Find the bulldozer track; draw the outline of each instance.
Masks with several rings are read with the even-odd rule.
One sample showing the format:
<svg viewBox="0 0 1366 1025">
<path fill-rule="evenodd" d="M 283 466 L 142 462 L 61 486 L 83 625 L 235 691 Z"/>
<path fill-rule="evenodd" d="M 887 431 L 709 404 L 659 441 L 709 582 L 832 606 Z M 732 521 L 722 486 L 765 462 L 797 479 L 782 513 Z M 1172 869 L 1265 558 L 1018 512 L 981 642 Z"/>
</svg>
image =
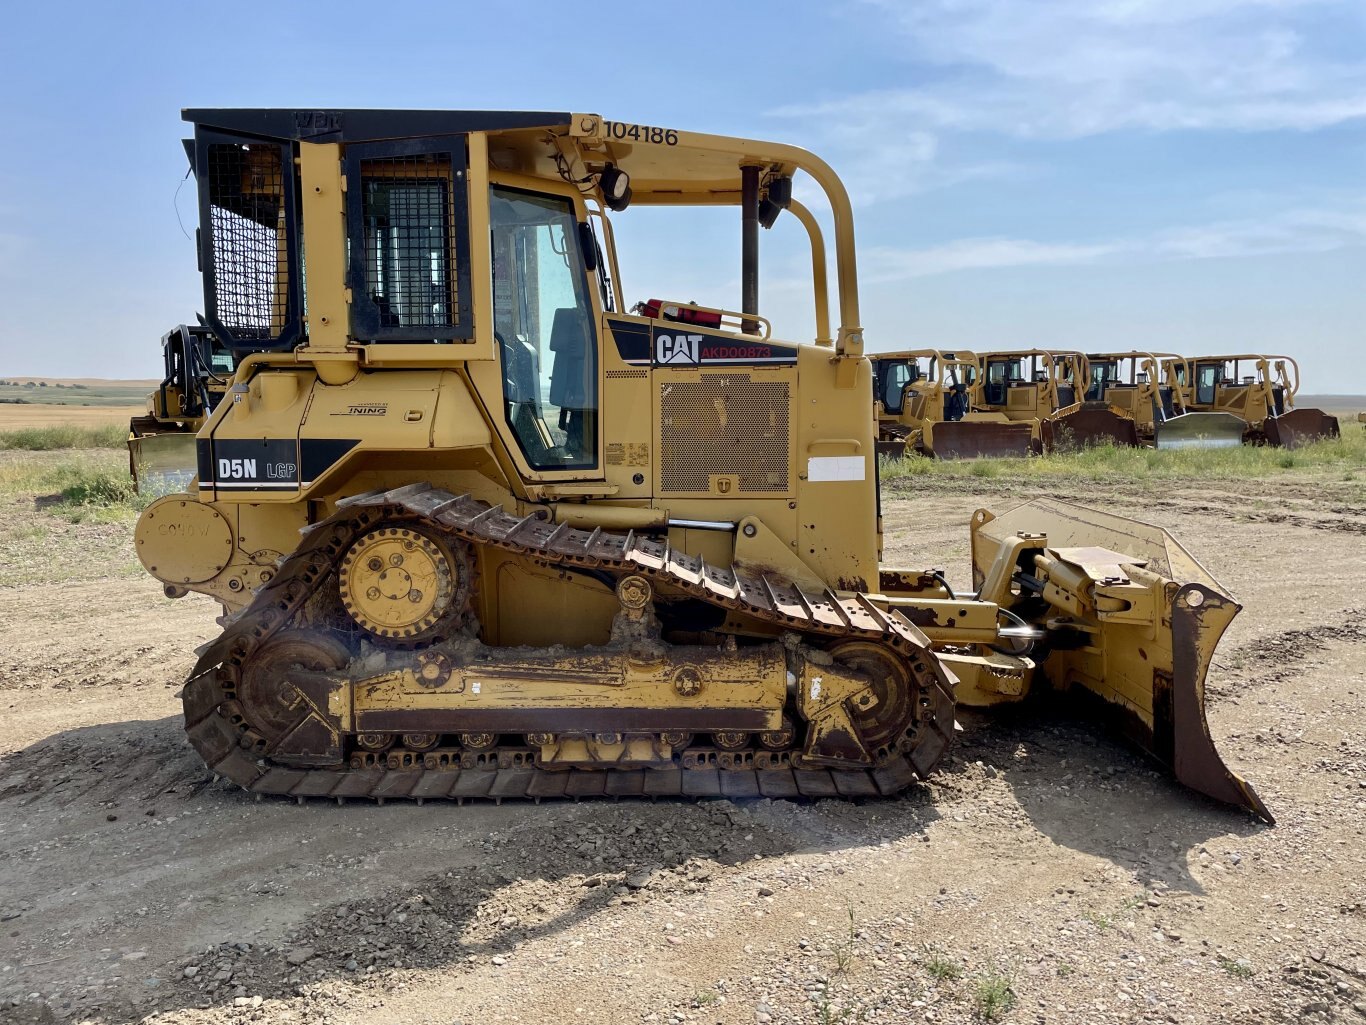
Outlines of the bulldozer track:
<svg viewBox="0 0 1366 1025">
<path fill-rule="evenodd" d="M 301 543 L 201 655 L 183 691 L 186 732 L 211 771 L 258 795 L 328 798 L 488 800 L 609 797 L 854 798 L 892 795 L 929 774 L 951 744 L 954 718 L 951 686 L 925 636 L 898 612 L 878 608 L 867 596 L 806 591 L 783 577 L 739 567 L 718 567 L 670 547 L 666 539 L 553 524 L 539 514 L 517 517 L 468 495 L 455 495 L 425 483 L 343 499 L 332 516 L 305 529 Z M 504 746 L 476 752 L 441 750 L 353 755 L 349 768 L 307 768 L 271 763 L 267 742 L 240 716 L 226 711 L 242 668 L 266 640 L 291 623 L 339 563 L 350 542 L 361 532 L 392 518 L 423 521 L 462 541 L 510 550 L 552 565 L 624 575 L 636 573 L 671 589 L 807 637 L 873 641 L 892 649 L 907 664 L 916 693 L 910 722 L 897 742 L 875 750 L 873 767 L 847 770 L 791 766 L 785 753 L 685 748 L 679 765 L 661 768 L 541 768 L 529 748 Z"/>
</svg>

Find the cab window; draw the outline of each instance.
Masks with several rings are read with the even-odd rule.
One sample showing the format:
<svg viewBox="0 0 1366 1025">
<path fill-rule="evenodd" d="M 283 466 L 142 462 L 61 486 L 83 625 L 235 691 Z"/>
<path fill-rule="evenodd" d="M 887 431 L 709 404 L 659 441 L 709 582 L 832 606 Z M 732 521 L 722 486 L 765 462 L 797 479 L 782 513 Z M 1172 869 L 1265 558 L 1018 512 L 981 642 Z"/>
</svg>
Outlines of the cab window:
<svg viewBox="0 0 1366 1025">
<path fill-rule="evenodd" d="M 1196 403 L 1201 404 L 1214 404 L 1216 395 L 1216 387 L 1222 374 L 1222 369 L 1219 364 L 1211 363 L 1197 364 L 1196 375 Z"/>
<path fill-rule="evenodd" d="M 1109 388 L 1119 386 L 1118 364 L 1110 362 L 1091 363 L 1092 383 L 1086 394 L 1088 400 L 1102 400 Z"/>
<path fill-rule="evenodd" d="M 494 186 L 490 196 L 495 336 L 499 347 L 504 386 L 505 417 L 531 467 L 544 470 L 593 468 L 597 462 L 598 399 L 597 342 L 573 204 L 569 198 Z"/>
<path fill-rule="evenodd" d="M 906 385 L 914 379 L 912 368 L 904 362 L 897 362 L 888 365 L 884 378 L 884 387 L 882 399 L 885 411 L 890 414 L 900 414 L 902 410 L 903 391 Z"/>
</svg>

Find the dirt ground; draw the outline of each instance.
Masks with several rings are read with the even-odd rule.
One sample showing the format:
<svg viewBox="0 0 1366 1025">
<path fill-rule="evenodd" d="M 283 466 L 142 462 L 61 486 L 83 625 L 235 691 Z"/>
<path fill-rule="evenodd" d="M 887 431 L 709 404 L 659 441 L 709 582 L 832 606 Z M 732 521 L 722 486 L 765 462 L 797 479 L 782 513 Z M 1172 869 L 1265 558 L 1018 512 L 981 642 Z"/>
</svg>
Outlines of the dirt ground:
<svg viewBox="0 0 1366 1025">
<path fill-rule="evenodd" d="M 486 1025 L 494 1023 L 867 1023 L 1004 1021 L 1013 1023 L 1366 1021 L 1366 516 L 1358 484 L 1308 480 L 1148 492 L 1087 485 L 1083 501 L 1171 528 L 1243 604 L 1210 677 L 1210 725 L 1228 762 L 1252 780 L 1279 820 L 1272 828 L 1183 790 L 1092 725 L 1029 709 L 964 720 L 960 747 L 934 781 L 889 801 L 369 805 L 257 801 L 209 777 L 181 737 L 177 694 L 196 646 L 215 635 L 214 608 L 203 599 L 166 600 L 110 534 L 132 526 L 51 524 L 47 547 L 74 564 L 60 585 L 25 576 L 0 589 L 0 1021 Z M 888 562 L 946 567 L 953 581 L 967 584 L 967 519 L 976 507 L 1006 508 L 1027 497 L 1001 480 L 928 480 L 885 495 Z M 0 502 L 0 537 L 34 528 L 33 497 L 15 495 Z"/>
</svg>

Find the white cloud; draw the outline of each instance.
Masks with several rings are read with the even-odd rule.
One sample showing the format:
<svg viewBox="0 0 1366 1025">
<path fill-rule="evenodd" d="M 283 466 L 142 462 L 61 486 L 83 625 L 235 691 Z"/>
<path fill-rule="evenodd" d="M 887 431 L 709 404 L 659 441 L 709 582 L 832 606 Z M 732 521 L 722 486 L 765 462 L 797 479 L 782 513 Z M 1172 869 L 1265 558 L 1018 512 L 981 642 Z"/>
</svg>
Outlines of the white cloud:
<svg viewBox="0 0 1366 1025">
<path fill-rule="evenodd" d="M 1160 257 L 1187 258 L 1214 258 L 1331 251 L 1366 243 L 1366 207 L 1339 210 L 1307 209 L 1289 210 L 1268 218 L 1226 221 L 1200 226 L 1169 229 L 1156 234 L 1149 239 L 1145 248 Z"/>
<path fill-rule="evenodd" d="M 784 108 L 777 113 L 839 123 L 863 129 L 934 131 L 991 131 L 1027 137 L 1073 138 L 1120 129 L 1314 129 L 1366 117 L 1366 62 L 1361 45 L 1346 46 L 1341 33 L 1366 40 L 1366 21 L 1356 0 L 915 0 L 867 0 L 899 34 L 907 59 L 924 81 L 916 86 L 862 93 L 813 105 Z M 1351 60 L 1336 55 L 1333 48 L 1353 54 Z M 1323 27 L 1335 18 L 1339 32 Z"/>
<path fill-rule="evenodd" d="M 862 252 L 860 278 L 869 283 L 883 283 L 966 270 L 1195 259 L 1229 258 L 1328 251 L 1366 245 L 1366 202 L 1337 209 L 1293 209 L 1263 218 L 1221 221 L 1203 225 L 1167 228 L 1144 235 L 1083 242 L 1050 242 L 996 237 L 968 238 L 923 248 L 876 247 Z"/>
<path fill-rule="evenodd" d="M 861 254 L 860 280 L 871 283 L 887 282 L 956 271 L 1028 266 L 1094 263 L 1114 255 L 1123 248 L 1111 243 L 1081 244 L 1039 242 L 1030 240 L 995 237 L 960 239 L 937 246 L 918 249 L 900 249 L 893 247 L 874 247 Z"/>
</svg>

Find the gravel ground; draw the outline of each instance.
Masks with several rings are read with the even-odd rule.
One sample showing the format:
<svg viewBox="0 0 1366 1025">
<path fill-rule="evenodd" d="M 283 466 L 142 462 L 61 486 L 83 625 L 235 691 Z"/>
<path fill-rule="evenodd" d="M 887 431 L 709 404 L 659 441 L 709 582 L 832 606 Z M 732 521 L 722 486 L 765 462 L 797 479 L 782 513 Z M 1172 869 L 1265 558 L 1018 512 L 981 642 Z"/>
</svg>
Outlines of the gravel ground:
<svg viewBox="0 0 1366 1025">
<path fill-rule="evenodd" d="M 1211 727 L 1228 762 L 1253 780 L 1279 820 L 1270 828 L 1181 789 L 1092 725 L 1038 708 L 964 718 L 961 745 L 935 780 L 894 801 L 427 805 L 258 802 L 209 778 L 181 737 L 176 695 L 194 648 L 216 632 L 209 602 L 163 600 L 151 581 L 129 575 L 107 538 L 63 586 L 39 582 L 0 588 L 0 699 L 7 725 L 0 753 L 0 1022 L 218 1023 L 593 1023 L 1212 1022 L 1366 1022 L 1366 626 L 1366 513 L 1324 481 L 1285 487 L 1271 509 L 1258 509 L 1259 486 L 1087 495 L 1087 501 L 1169 526 L 1247 606 L 1222 645 L 1211 682 Z M 966 583 L 966 520 L 974 508 L 1013 505 L 1000 482 L 972 480 L 886 494 L 889 562 L 942 565 Z M 0 539 L 34 519 L 30 497 L 0 506 Z"/>
</svg>

